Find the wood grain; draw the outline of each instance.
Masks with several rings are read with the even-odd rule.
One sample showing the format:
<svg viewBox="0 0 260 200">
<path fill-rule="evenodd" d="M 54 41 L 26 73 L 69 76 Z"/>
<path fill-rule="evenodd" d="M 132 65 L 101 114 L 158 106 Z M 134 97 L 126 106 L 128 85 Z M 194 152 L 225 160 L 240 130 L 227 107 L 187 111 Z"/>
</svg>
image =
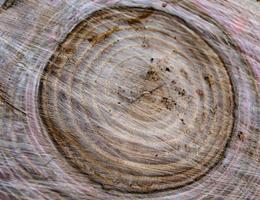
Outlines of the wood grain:
<svg viewBox="0 0 260 200">
<path fill-rule="evenodd" d="M 18 1 L 7 9 L 0 11 L 0 158 L 0 199 L 256 199 L 260 199 L 260 158 L 259 154 L 260 118 L 259 86 L 260 76 L 260 56 L 259 4 L 251 1 L 248 7 L 233 0 L 207 1 L 202 0 L 182 1 L 130 1 L 111 1 L 63 0 L 49 1 Z"/>
</svg>

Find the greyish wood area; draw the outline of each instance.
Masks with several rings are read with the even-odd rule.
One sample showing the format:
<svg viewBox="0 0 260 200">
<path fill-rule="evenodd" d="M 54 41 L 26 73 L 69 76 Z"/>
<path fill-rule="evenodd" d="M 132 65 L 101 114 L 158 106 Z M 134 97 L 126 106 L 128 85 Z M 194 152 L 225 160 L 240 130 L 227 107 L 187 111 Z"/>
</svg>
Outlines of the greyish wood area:
<svg viewBox="0 0 260 200">
<path fill-rule="evenodd" d="M 256 200 L 260 199 L 260 25 L 260 6 L 257 1 L 217 0 L 164 0 L 26 0 L 0 1 L 0 200 L 9 200 L 73 199 L 80 200 L 104 199 L 119 200 L 125 199 L 184 200 L 199 199 Z"/>
<path fill-rule="evenodd" d="M 1 8 L 6 9 L 7 9 L 11 6 L 12 6 L 15 1 L 16 0 L 0 0 L 0 4 Z"/>
</svg>

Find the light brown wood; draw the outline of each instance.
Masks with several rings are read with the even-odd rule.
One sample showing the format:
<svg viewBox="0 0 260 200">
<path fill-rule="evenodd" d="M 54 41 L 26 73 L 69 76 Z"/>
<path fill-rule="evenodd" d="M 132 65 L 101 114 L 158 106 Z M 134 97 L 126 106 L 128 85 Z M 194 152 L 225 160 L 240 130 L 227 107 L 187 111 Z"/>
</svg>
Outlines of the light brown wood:
<svg viewBox="0 0 260 200">
<path fill-rule="evenodd" d="M 85 1 L 60 0 L 51 1 L 18 1 L 10 7 L 0 11 L 0 145 L 1 149 L 0 164 L 0 199 L 256 199 L 260 199 L 260 158 L 259 154 L 260 118 L 259 85 L 260 79 L 259 52 L 260 36 L 259 23 L 260 6 L 256 2 L 250 1 L 240 4 L 236 1 L 205 1 L 201 0 L 185 1 Z"/>
</svg>

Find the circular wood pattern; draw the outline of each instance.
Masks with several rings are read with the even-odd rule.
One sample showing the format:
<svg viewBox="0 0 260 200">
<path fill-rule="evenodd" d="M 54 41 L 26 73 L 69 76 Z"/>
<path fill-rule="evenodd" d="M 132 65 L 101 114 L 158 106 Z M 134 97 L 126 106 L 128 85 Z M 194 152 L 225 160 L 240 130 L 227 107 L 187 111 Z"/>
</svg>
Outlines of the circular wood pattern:
<svg viewBox="0 0 260 200">
<path fill-rule="evenodd" d="M 222 158 L 225 147 L 232 132 L 234 106 L 232 88 L 228 74 L 222 61 L 210 46 L 197 34 L 189 28 L 177 17 L 155 10 L 131 8 L 120 8 L 100 11 L 80 23 L 69 35 L 56 51 L 45 70 L 42 81 L 42 87 L 40 91 L 40 106 L 44 123 L 50 135 L 54 140 L 57 147 L 69 161 L 74 166 L 92 180 L 101 184 L 106 188 L 130 192 L 151 192 L 180 187 L 192 182 L 202 176 Z"/>
<path fill-rule="evenodd" d="M 34 1 L 15 1 L 10 7 L 0 8 L 0 199 L 9 200 L 47 200 L 73 199 L 80 200 L 112 200 L 135 199 L 158 200 L 212 200 L 260 199 L 260 70 L 260 56 L 259 3 L 245 3 L 253 0 L 242 1 L 230 0 L 209 1 L 199 0 L 166 0 L 162 1 L 138 0 L 39 0 Z"/>
</svg>

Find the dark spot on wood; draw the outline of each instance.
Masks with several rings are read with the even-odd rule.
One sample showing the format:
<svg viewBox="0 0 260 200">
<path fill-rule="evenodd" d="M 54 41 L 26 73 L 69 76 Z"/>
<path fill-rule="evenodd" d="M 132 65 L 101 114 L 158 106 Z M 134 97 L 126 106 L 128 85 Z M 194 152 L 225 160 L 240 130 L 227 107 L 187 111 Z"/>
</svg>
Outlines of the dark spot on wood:
<svg viewBox="0 0 260 200">
<path fill-rule="evenodd" d="M 197 89 L 196 92 L 200 97 L 203 97 L 204 96 L 204 92 L 200 89 Z"/>
<path fill-rule="evenodd" d="M 172 84 L 176 84 L 176 81 L 174 80 L 171 81 Z"/>
<path fill-rule="evenodd" d="M 214 86 L 214 82 L 213 79 L 211 75 L 206 75 L 205 74 L 204 79 L 208 84 L 210 88 L 213 84 Z"/>
<path fill-rule="evenodd" d="M 177 87 L 175 89 L 178 93 L 180 96 L 184 96 L 186 93 L 184 89 Z"/>
<path fill-rule="evenodd" d="M 165 105 L 166 109 L 171 110 L 172 110 L 173 107 L 177 105 L 177 104 L 173 99 L 165 97 L 162 97 L 162 98 L 161 102 Z"/>
<path fill-rule="evenodd" d="M 147 72 L 146 77 L 146 79 L 152 81 L 158 81 L 160 78 L 158 74 L 158 72 L 154 71 L 156 70 L 151 69 Z"/>
<path fill-rule="evenodd" d="M 165 70 L 165 71 L 170 72 L 171 71 L 167 66 Z"/>
<path fill-rule="evenodd" d="M 243 132 L 241 130 L 238 134 L 239 139 L 243 142 L 245 141 L 245 136 Z"/>
<path fill-rule="evenodd" d="M 166 1 L 165 3 L 164 1 L 162 4 L 162 7 L 166 7 L 167 5 Z"/>
</svg>

